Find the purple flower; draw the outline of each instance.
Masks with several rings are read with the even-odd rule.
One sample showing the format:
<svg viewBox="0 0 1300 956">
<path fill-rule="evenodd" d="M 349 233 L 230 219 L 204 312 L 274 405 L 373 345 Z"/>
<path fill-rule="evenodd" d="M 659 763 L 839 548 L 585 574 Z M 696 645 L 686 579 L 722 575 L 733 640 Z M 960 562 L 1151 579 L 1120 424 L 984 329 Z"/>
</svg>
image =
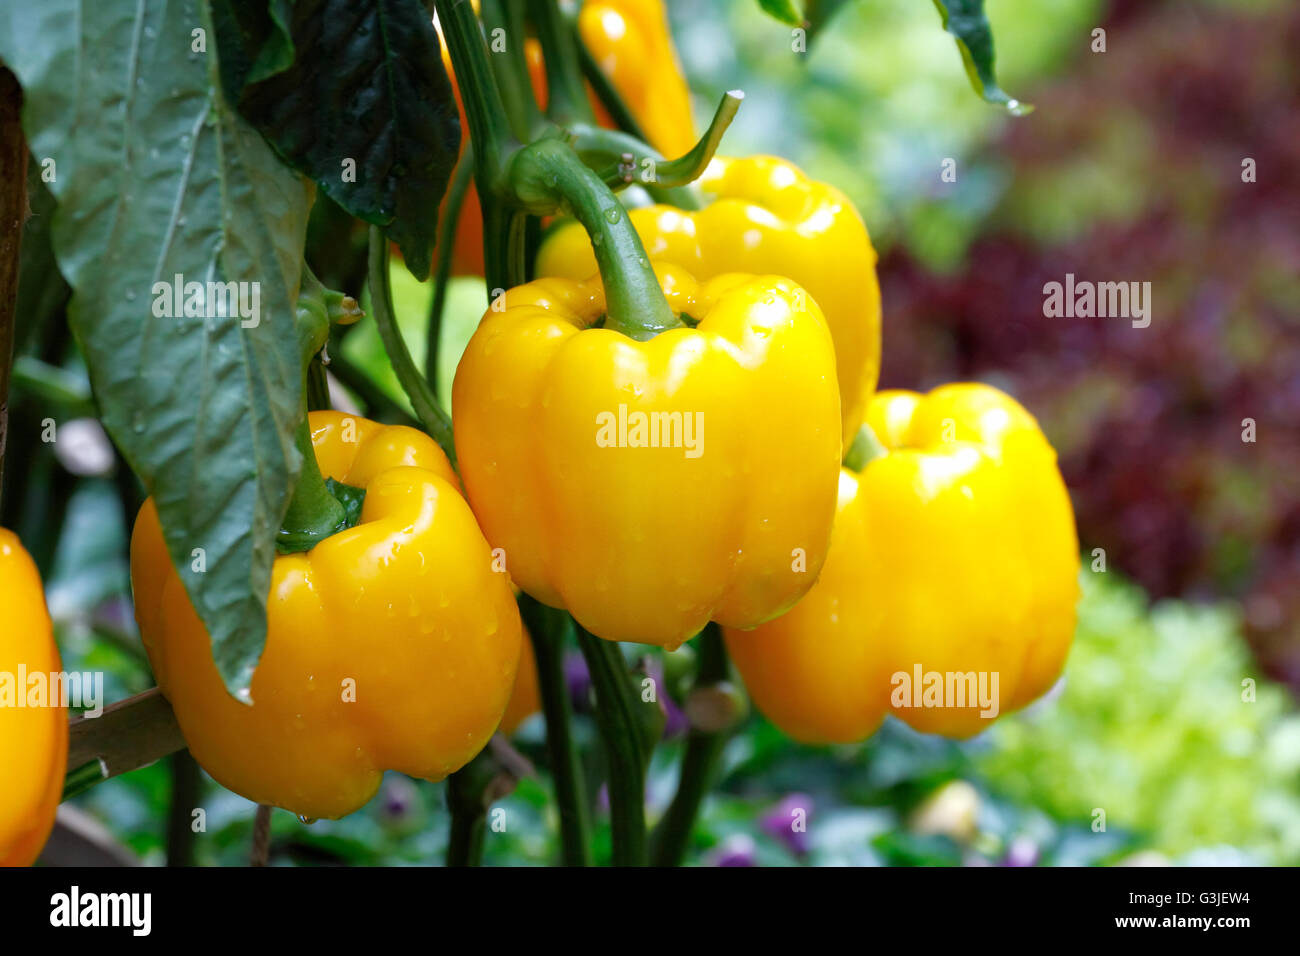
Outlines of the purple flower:
<svg viewBox="0 0 1300 956">
<path fill-rule="evenodd" d="M 809 850 L 807 827 L 813 808 L 813 799 L 809 794 L 793 793 L 788 795 L 760 818 L 760 825 L 763 831 L 784 844 L 795 856 L 804 856 Z"/>
<path fill-rule="evenodd" d="M 743 834 L 737 834 L 727 838 L 724 842 L 712 855 L 711 862 L 713 866 L 722 867 L 752 867 L 757 865 L 754 842 L 751 837 Z"/>
</svg>

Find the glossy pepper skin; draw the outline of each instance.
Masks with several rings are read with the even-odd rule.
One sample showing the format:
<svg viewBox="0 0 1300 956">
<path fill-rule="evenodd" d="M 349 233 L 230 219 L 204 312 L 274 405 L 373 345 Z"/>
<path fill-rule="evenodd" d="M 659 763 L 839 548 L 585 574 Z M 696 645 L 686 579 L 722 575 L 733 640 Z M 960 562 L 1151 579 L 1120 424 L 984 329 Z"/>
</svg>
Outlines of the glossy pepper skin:
<svg viewBox="0 0 1300 956">
<path fill-rule="evenodd" d="M 159 686 L 173 707 L 195 760 L 222 784 L 251 800 L 281 807 L 308 818 L 339 818 L 361 807 L 374 795 L 386 768 L 436 781 L 460 768 L 482 749 L 498 725 L 510 695 L 521 645 L 521 624 L 507 575 L 492 571 L 492 556 L 443 453 L 423 432 L 320 410 L 308 419 L 318 460 L 324 475 L 366 490 L 359 524 L 324 540 L 308 552 L 278 556 L 273 565 L 266 646 L 251 683 L 251 707 L 228 695 L 211 658 L 209 640 L 165 551 L 153 500 L 142 507 L 132 539 L 131 565 L 137 620 Z"/>
<path fill-rule="evenodd" d="M 541 710 L 541 700 L 536 663 L 530 637 L 525 628 L 523 645 L 513 689 L 500 725 L 500 732 L 506 735 L 512 735 L 526 719 Z"/>
<path fill-rule="evenodd" d="M 50 675 L 61 672 L 61 663 L 37 568 L 14 533 L 0 527 L 0 676 L 8 686 L 0 688 L 0 866 L 28 866 L 36 860 L 52 829 L 62 795 L 68 748 L 68 719 L 64 706 L 52 706 L 48 696 L 41 702 L 30 697 L 31 683 L 19 684 L 19 674 L 43 675 L 47 695 Z"/>
<path fill-rule="evenodd" d="M 690 93 L 673 45 L 665 5 L 661 0 L 585 0 L 578 14 L 578 27 L 581 39 L 600 69 L 608 78 L 652 145 L 667 158 L 676 158 L 688 152 L 697 139 L 691 114 Z M 614 124 L 596 107 L 604 126 Z"/>
<path fill-rule="evenodd" d="M 833 347 L 816 303 L 787 278 L 728 275 L 700 284 L 680 267 L 661 264 L 656 270 L 672 311 L 698 319 L 698 326 L 669 329 L 643 343 L 596 324 L 606 310 L 600 280 L 543 279 L 505 292 L 504 310 L 488 310 L 462 357 L 453 386 L 455 441 L 466 491 L 491 543 L 504 549 L 514 583 L 544 603 L 567 609 L 591 632 L 603 638 L 677 647 L 711 620 L 751 627 L 787 609 L 810 587 L 823 559 L 834 510 L 840 444 Z M 649 413 L 679 413 L 680 431 L 660 433 L 659 447 L 644 447 L 652 440 Z M 633 424 L 636 413 L 647 413 L 640 430 Z"/>
<path fill-rule="evenodd" d="M 668 158 L 677 158 L 692 149 L 697 138 L 691 112 L 689 90 L 673 46 L 665 7 L 661 0 L 609 0 L 584 3 L 577 19 L 581 39 L 647 136 L 649 144 Z M 470 182 L 457 224 L 451 269 L 455 275 L 484 275 L 482 211 L 474 183 Z M 533 93 L 540 108 L 545 109 L 548 99 L 544 63 L 540 43 L 530 36 L 525 42 L 524 52 Z M 443 62 L 454 93 L 462 130 L 461 151 L 468 142 L 469 128 L 446 43 L 441 46 Z M 587 92 L 599 125 L 613 128 L 615 124 L 590 88 Z"/>
<path fill-rule="evenodd" d="M 952 384 L 923 395 L 900 391 L 881 392 L 871 402 L 867 419 L 888 453 L 867 463 L 860 473 L 843 469 L 832 546 L 818 583 L 791 612 L 752 631 L 725 630 L 726 644 L 757 707 L 783 731 L 798 740 L 815 743 L 860 741 L 872 733 L 889 710 L 918 730 L 964 739 L 992 723 L 978 708 L 895 706 L 893 675 L 933 672 L 998 672 L 998 714 L 1017 710 L 1050 689 L 1062 669 L 1074 632 L 1079 563 L 1073 512 L 1053 450 L 1028 412 L 1005 393 L 980 384 Z"/>
<path fill-rule="evenodd" d="M 876 255 L 864 223 L 850 201 L 835 187 L 812 180 L 791 163 L 768 155 L 739 159 L 715 158 L 697 183 L 709 204 L 700 211 L 685 211 L 661 204 L 631 210 L 629 214 L 651 258 L 679 264 L 701 280 L 729 272 L 785 275 L 812 294 L 825 316 L 835 343 L 845 448 L 856 434 L 879 374 L 881 305 L 876 272 Z M 579 279 L 596 272 L 596 264 L 586 232 L 577 222 L 568 222 L 554 229 L 542 244 L 536 263 L 536 274 Z"/>
</svg>

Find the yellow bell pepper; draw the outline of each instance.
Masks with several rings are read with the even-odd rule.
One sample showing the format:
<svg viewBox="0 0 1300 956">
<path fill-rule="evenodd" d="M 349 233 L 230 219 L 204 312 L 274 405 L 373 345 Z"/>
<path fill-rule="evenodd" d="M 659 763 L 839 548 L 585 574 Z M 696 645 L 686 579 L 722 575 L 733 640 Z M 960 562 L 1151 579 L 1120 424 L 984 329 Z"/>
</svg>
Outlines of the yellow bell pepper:
<svg viewBox="0 0 1300 956">
<path fill-rule="evenodd" d="M 786 610 L 810 587 L 823 560 L 834 510 L 840 443 L 832 342 L 817 304 L 787 278 L 730 275 L 699 284 L 681 267 L 663 264 L 655 271 L 672 313 L 699 323 L 660 332 L 644 342 L 599 325 L 607 308 L 601 281 L 541 280 L 505 292 L 504 309 L 489 308 L 463 356 L 453 386 L 455 440 L 463 482 L 490 543 L 503 548 L 514 583 L 542 602 L 569 610 L 584 627 L 599 637 L 677 647 L 711 620 L 751 627 Z"/>
<path fill-rule="evenodd" d="M 63 700 L 50 700 L 51 676 L 61 672 L 61 663 L 36 566 L 13 533 L 0 527 L 0 866 L 28 866 L 36 860 L 52 829 L 63 788 L 68 746 L 68 722 Z M 19 677 L 39 675 L 47 693 L 39 700 L 28 695 L 32 683 Z"/>
<path fill-rule="evenodd" d="M 500 725 L 500 732 L 508 736 L 513 734 L 525 720 L 541 710 L 541 701 L 536 662 L 527 629 L 523 629 L 524 641 L 513 689 Z"/>
<path fill-rule="evenodd" d="M 980 732 L 999 714 L 1021 708 L 1048 690 L 1062 669 L 1074 632 L 1079 563 L 1073 511 L 1052 450 L 1032 416 L 1008 395 L 982 384 L 953 384 L 922 395 L 900 391 L 880 392 L 869 406 L 868 422 L 886 451 L 857 472 L 846 466 L 840 477 L 838 510 L 830 551 L 817 584 L 791 612 L 752 631 L 725 630 L 726 644 L 757 707 L 788 735 L 805 742 L 854 742 L 869 736 L 890 711 L 918 730 L 961 738 Z"/>
<path fill-rule="evenodd" d="M 739 159 L 715 158 L 697 183 L 710 204 L 694 213 L 659 204 L 629 211 L 650 258 L 679 264 L 702 281 L 729 272 L 787 275 L 811 294 L 826 317 L 835 345 L 845 447 L 856 433 L 878 377 L 880 362 L 880 294 L 876 274 L 876 256 L 864 223 L 850 201 L 835 187 L 811 180 L 793 164 L 774 157 L 760 156 Z M 537 275 L 582 279 L 597 271 L 588 235 L 577 222 L 569 222 L 555 228 L 541 245 L 536 264 Z"/>
<path fill-rule="evenodd" d="M 696 139 L 691 113 L 689 90 L 672 43 L 666 9 L 662 0 L 586 0 L 579 11 L 578 26 L 580 37 L 595 61 L 640 125 L 650 144 L 670 159 L 684 155 L 694 146 Z"/>
<path fill-rule="evenodd" d="M 153 499 L 141 508 L 131 543 L 131 569 L 139 627 L 159 686 L 171 704 L 193 756 L 218 782 L 251 800 L 282 807 L 308 818 L 339 818 L 361 807 L 374 795 L 386 768 L 435 781 L 459 769 L 484 747 L 501 720 L 512 687 L 521 645 L 521 624 L 508 576 L 499 571 L 444 454 L 431 439 L 414 429 L 380 424 L 340 413 L 319 411 L 309 415 L 312 440 L 322 474 L 366 491 L 359 524 L 324 539 L 308 552 L 277 556 L 273 566 L 265 650 L 251 682 L 251 706 L 228 695 L 212 659 L 208 637 L 165 550 Z"/>
</svg>

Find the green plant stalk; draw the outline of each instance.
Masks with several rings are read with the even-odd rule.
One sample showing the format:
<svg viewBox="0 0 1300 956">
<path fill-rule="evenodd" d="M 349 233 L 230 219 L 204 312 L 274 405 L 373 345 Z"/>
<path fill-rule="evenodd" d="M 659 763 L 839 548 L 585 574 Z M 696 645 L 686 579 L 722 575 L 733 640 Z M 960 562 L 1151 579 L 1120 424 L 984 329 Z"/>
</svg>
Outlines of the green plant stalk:
<svg viewBox="0 0 1300 956">
<path fill-rule="evenodd" d="M 593 122 L 594 118 L 583 84 L 579 61 L 579 44 L 573 24 L 561 14 L 557 0 L 541 0 L 530 5 L 542 50 L 547 82 L 547 116 L 558 125 L 566 127 L 578 121 Z"/>
<path fill-rule="evenodd" d="M 657 150 L 628 133 L 587 124 L 575 124 L 569 128 L 575 150 L 586 165 L 602 171 L 598 173 L 610 189 L 617 192 L 631 185 L 639 185 L 656 202 L 687 210 L 697 210 L 703 207 L 698 191 L 689 187 L 665 187 L 656 182 L 644 182 L 640 174 L 642 160 L 649 159 L 658 164 L 667 161 Z M 629 180 L 624 160 L 629 157 L 632 175 Z"/>
<path fill-rule="evenodd" d="M 849 448 L 845 453 L 843 460 L 843 466 L 856 473 L 862 471 L 870 461 L 887 454 L 887 450 L 880 441 L 871 426 L 865 423 L 860 428 Z"/>
<path fill-rule="evenodd" d="M 437 394 L 437 370 L 442 318 L 455 248 L 456 231 L 473 174 L 472 146 L 467 148 L 456 168 L 448 191 L 437 238 L 437 257 L 435 266 L 434 291 L 428 322 L 427 346 L 425 366 L 425 377 L 433 394 Z"/>
<path fill-rule="evenodd" d="M 612 864 L 616 866 L 644 866 L 647 861 L 647 839 L 644 801 L 646 773 L 650 748 L 643 738 L 642 728 L 635 715 L 636 696 L 618 644 L 595 637 L 575 622 L 579 644 L 586 660 L 596 694 L 596 720 L 607 758 L 612 840 Z"/>
<path fill-rule="evenodd" d="M 302 459 L 302 465 L 296 485 L 276 540 L 277 549 L 283 553 L 309 550 L 317 543 L 346 527 L 346 514 L 343 504 L 329 491 L 315 455 L 307 418 L 305 413 L 294 433 L 294 441 Z"/>
<path fill-rule="evenodd" d="M 388 356 L 400 383 L 422 425 L 445 452 L 454 467 L 456 463 L 452 424 L 448 415 L 443 411 L 429 385 L 420 374 L 413 361 L 395 320 L 389 277 L 389 245 L 381 228 L 371 225 L 369 235 L 368 277 L 375 323 Z"/>
<path fill-rule="evenodd" d="M 647 340 L 664 331 L 684 325 L 668 305 L 642 243 L 623 206 L 595 172 L 584 165 L 569 145 L 557 138 L 544 138 L 518 151 L 511 166 L 511 179 L 517 196 L 532 213 L 545 214 L 558 210 L 577 218 L 591 238 L 606 298 L 606 326 L 638 340 Z"/>
<path fill-rule="evenodd" d="M 585 79 L 596 93 L 597 98 L 613 120 L 618 128 L 644 143 L 649 139 L 633 114 L 585 45 L 578 42 L 579 64 Z"/>
<path fill-rule="evenodd" d="M 184 749 L 173 754 L 169 759 L 169 772 L 171 784 L 166 834 L 166 862 L 168 867 L 186 867 L 194 865 L 195 832 L 193 828 L 192 811 L 201 804 L 202 779 L 199 766 L 188 750 Z"/>
<path fill-rule="evenodd" d="M 521 141 L 531 139 L 542 125 L 541 112 L 534 97 L 525 54 L 523 39 L 526 33 L 523 0 L 484 0 L 480 5 L 483 22 L 490 36 L 495 29 L 503 29 L 506 37 L 505 51 L 489 53 L 507 117 L 515 137 Z"/>
<path fill-rule="evenodd" d="M 664 187 L 683 186 L 699 178 L 703 173 L 714 156 L 723 136 L 733 120 L 745 96 L 742 91 L 734 90 L 726 93 L 720 103 L 708 128 L 692 149 L 682 157 L 657 164 L 655 168 L 655 183 Z M 616 165 L 600 174 L 605 181 L 620 175 L 620 165 Z"/>
<path fill-rule="evenodd" d="M 509 128 L 502 96 L 489 60 L 489 54 L 473 6 L 464 0 L 435 0 L 435 8 L 452 63 L 468 124 L 470 138 L 474 146 L 476 178 L 481 197 L 496 192 L 496 181 L 503 167 L 505 153 L 517 144 Z"/>
<path fill-rule="evenodd" d="M 522 618 L 531 638 L 546 729 L 546 748 L 558 809 L 562 863 L 567 866 L 589 866 L 591 862 L 589 839 L 588 807 L 581 764 L 571 729 L 571 705 L 563 666 L 564 638 L 568 628 L 568 614 L 546 606 L 522 592 L 518 601 Z"/>
<path fill-rule="evenodd" d="M 664 816 L 656 827 L 652 837 L 652 865 L 672 867 L 681 865 L 703 799 L 712 783 L 718 759 L 729 735 L 726 731 L 707 733 L 692 729 L 688 735 L 677 790 Z M 725 680 L 729 676 L 725 649 L 717 625 L 711 622 L 701 634 L 699 645 L 699 661 L 694 686 L 699 687 Z"/>
<path fill-rule="evenodd" d="M 486 832 L 486 809 L 481 800 L 481 790 L 473 772 L 469 766 L 447 778 L 447 801 L 450 818 L 450 826 L 446 859 L 446 865 L 450 867 L 477 866 L 481 864 Z"/>
</svg>

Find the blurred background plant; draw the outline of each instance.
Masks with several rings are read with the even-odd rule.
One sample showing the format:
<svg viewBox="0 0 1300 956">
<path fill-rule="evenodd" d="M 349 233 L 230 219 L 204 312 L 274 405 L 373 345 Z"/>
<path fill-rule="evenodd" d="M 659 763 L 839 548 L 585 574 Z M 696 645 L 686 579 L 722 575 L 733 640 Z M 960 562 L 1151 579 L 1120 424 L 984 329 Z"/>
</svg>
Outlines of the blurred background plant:
<svg viewBox="0 0 1300 956">
<path fill-rule="evenodd" d="M 676 41 L 703 120 L 726 88 L 748 94 L 724 151 L 779 153 L 844 189 L 863 212 L 878 248 L 885 309 L 883 387 L 927 388 L 950 379 L 982 379 L 1010 391 L 1037 415 L 1057 449 L 1077 510 L 1084 564 L 1079 632 L 1062 685 L 1042 701 L 965 744 L 925 737 L 892 720 L 861 747 L 812 748 L 795 745 L 755 714 L 733 734 L 693 835 L 687 860 L 701 865 L 826 864 L 1300 863 L 1300 723 L 1291 694 L 1300 692 L 1300 439 L 1300 125 L 1300 7 L 1287 0 L 988 0 L 1002 86 L 1037 109 L 1016 119 L 972 96 L 950 38 L 937 29 L 931 3 L 848 2 L 802 57 L 791 52 L 790 28 L 760 14 L 755 3 L 670 2 Z M 84 373 L 59 322 L 20 341 L 12 414 L 11 461 L 0 523 L 18 530 L 41 565 L 67 668 L 104 670 L 111 701 L 152 685 L 132 621 L 125 548 L 140 491 L 87 417 L 78 442 L 66 441 L 69 419 L 92 414 Z M 74 800 L 142 862 L 245 863 L 251 841 L 252 805 L 206 780 L 183 755 L 93 788 Z M 273 864 L 437 863 L 447 842 L 443 787 L 389 774 L 378 798 L 347 820 L 307 825 L 282 812 L 272 817 Z M 1121 319 L 1044 319 L 1042 286 L 1070 272 L 1082 279 L 1152 282 L 1153 322 L 1142 330 Z M 485 863 L 544 864 L 556 859 L 554 812 L 546 779 L 528 776 L 504 801 L 506 830 L 487 835 Z M 480 281 L 458 278 L 451 286 L 439 355 L 438 390 L 447 402 L 455 363 L 486 302 Z M 365 321 L 334 347 L 341 379 L 349 368 L 371 377 L 397 410 L 405 403 L 371 323 Z M 405 336 L 419 358 L 432 293 L 397 266 L 392 281 Z M 317 271 L 329 284 L 355 292 L 362 277 L 329 270 L 347 240 L 318 215 L 313 227 Z M 670 800 L 683 742 L 679 731 L 657 751 L 647 792 L 653 818 Z M 176 786 L 198 786 L 205 832 L 169 817 Z M 38 261 L 22 285 L 24 296 L 67 294 Z M 573 663 L 579 742 L 594 741 L 579 661 Z M 521 752 L 544 765 L 537 717 L 514 738 Z M 58 444 L 39 441 L 45 417 L 61 422 Z M 33 180 L 36 233 L 46 198 Z M 1255 161 L 1256 181 L 1242 181 L 1243 159 Z M 939 178 L 946 159 L 954 160 L 955 183 Z"/>
</svg>

